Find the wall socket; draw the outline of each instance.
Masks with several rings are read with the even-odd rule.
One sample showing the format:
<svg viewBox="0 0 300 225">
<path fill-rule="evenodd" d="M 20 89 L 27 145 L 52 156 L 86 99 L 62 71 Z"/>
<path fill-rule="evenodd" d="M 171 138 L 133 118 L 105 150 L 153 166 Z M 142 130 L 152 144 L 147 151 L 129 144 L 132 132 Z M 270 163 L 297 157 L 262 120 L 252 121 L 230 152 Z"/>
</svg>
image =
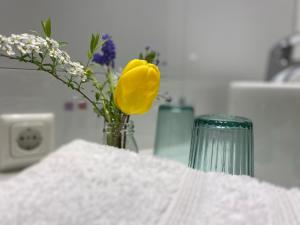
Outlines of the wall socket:
<svg viewBox="0 0 300 225">
<path fill-rule="evenodd" d="M 32 164 L 38 161 L 54 149 L 54 114 L 50 113 L 43 113 L 41 114 L 4 114 L 0 116 L 0 171 L 5 171 L 23 168 Z"/>
</svg>

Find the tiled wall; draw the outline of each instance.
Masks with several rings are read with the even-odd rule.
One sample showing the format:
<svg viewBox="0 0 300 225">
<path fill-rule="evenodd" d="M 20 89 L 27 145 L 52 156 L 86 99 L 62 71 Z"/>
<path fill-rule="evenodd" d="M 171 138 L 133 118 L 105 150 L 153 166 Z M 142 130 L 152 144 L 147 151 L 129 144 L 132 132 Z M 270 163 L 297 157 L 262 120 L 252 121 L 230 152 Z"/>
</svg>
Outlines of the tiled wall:
<svg viewBox="0 0 300 225">
<path fill-rule="evenodd" d="M 252 80 L 263 79 L 268 51 L 272 44 L 293 31 L 294 21 L 295 0 L 229 0 L 225 1 L 215 0 L 154 0 L 150 1 L 142 0 L 111 1 L 107 0 L 28 0 L 24 1 L 16 0 L 1 0 L 0 15 L 0 33 L 4 34 L 25 32 L 31 29 L 40 30 L 40 20 L 50 16 L 53 21 L 53 28 L 54 38 L 69 41 L 69 53 L 77 60 L 84 60 L 90 33 L 97 31 L 111 34 L 117 45 L 118 65 L 122 66 L 130 59 L 136 56 L 141 49 L 148 45 L 160 50 L 162 58 L 169 62 L 162 70 L 162 78 L 161 91 L 167 91 L 176 98 L 182 95 L 186 97 L 188 102 L 195 105 L 197 114 L 212 112 L 225 112 L 227 105 L 227 91 L 228 83 L 232 80 Z M 64 112 L 63 107 L 64 101 L 72 100 L 72 93 L 60 84 L 44 74 L 39 72 L 0 69 L 0 113 L 53 111 L 56 115 L 57 146 L 76 137 L 80 137 L 96 141 L 100 141 L 101 122 L 89 111 L 81 114 L 77 111 L 73 112 Z M 155 122 L 158 102 L 149 114 L 135 117 L 137 138 L 141 148 L 152 147 L 154 139 Z M 0 66 L 25 66 L 5 61 L 0 58 Z"/>
</svg>

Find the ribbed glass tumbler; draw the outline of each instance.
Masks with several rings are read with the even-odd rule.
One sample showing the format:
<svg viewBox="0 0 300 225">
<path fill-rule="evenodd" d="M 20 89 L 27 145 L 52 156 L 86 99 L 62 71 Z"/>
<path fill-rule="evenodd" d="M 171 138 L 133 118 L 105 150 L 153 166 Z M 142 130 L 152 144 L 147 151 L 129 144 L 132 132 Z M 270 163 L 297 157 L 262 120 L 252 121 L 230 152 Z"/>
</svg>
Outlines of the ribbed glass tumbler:
<svg viewBox="0 0 300 225">
<path fill-rule="evenodd" d="M 190 154 L 189 157 L 189 165 L 190 167 L 204 171 L 224 172 L 229 174 L 254 176 L 254 163 L 253 140 L 253 126 L 251 120 L 243 117 L 220 115 L 204 115 L 195 119 L 193 127 Z"/>
</svg>

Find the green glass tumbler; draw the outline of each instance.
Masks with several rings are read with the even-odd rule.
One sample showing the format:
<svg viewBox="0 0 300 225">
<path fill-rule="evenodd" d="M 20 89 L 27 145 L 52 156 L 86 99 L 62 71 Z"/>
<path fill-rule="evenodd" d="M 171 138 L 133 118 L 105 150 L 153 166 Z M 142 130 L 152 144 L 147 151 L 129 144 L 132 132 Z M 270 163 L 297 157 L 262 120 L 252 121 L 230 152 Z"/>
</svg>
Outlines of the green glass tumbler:
<svg viewBox="0 0 300 225">
<path fill-rule="evenodd" d="M 155 142 L 154 151 L 154 155 L 159 157 L 173 160 L 178 161 L 188 166 L 190 147 L 191 137 L 194 118 L 194 110 L 192 106 L 182 105 L 177 105 L 163 104 L 165 105 L 160 105 L 158 113 Z"/>
<path fill-rule="evenodd" d="M 222 172 L 234 175 L 245 175 L 254 176 L 254 161 L 253 138 L 253 128 L 252 121 L 244 117 L 221 115 L 204 115 L 196 118 L 194 121 L 189 160 L 189 167 L 204 171 L 209 171 Z"/>
</svg>

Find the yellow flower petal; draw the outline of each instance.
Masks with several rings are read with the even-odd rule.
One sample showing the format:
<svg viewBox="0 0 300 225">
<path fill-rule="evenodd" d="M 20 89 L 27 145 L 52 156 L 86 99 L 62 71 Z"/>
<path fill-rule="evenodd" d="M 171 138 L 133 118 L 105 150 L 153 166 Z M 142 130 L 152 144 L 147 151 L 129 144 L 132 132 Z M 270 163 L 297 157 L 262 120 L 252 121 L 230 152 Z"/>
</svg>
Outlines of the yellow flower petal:
<svg viewBox="0 0 300 225">
<path fill-rule="evenodd" d="M 124 74 L 130 70 L 138 66 L 142 65 L 146 65 L 148 64 L 146 60 L 144 60 L 134 59 L 130 61 L 125 67 L 122 72 L 122 74 Z"/>
<path fill-rule="evenodd" d="M 130 61 L 124 69 L 119 79 L 114 95 L 114 100 L 119 109 L 123 112 L 129 115 L 136 114 L 141 114 L 147 112 L 151 108 L 152 104 L 156 97 L 158 93 L 160 80 L 160 72 L 157 66 L 153 64 L 148 63 L 144 60 L 133 59 L 135 60 Z"/>
</svg>

